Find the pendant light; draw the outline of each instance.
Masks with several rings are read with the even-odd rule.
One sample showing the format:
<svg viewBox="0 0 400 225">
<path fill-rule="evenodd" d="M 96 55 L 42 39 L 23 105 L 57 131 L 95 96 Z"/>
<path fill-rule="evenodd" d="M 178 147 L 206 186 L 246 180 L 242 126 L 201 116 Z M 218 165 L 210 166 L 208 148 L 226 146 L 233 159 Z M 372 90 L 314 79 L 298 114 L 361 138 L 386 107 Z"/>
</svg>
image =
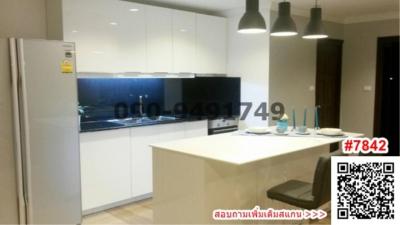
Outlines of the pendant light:
<svg viewBox="0 0 400 225">
<path fill-rule="evenodd" d="M 327 38 L 328 36 L 325 32 L 323 25 L 322 18 L 322 10 L 317 4 L 317 0 L 315 2 L 315 7 L 311 8 L 310 17 L 310 21 L 307 26 L 304 33 L 303 38 L 306 39 L 318 39 Z"/>
<path fill-rule="evenodd" d="M 242 33 L 247 34 L 266 33 L 266 25 L 265 21 L 263 17 L 259 11 L 259 0 L 246 0 L 246 11 L 239 23 L 238 33 Z"/>
<path fill-rule="evenodd" d="M 298 34 L 295 22 L 294 21 L 291 16 L 291 6 L 290 2 L 288 2 L 284 1 L 279 3 L 278 17 L 274 23 L 271 29 L 271 36 L 293 36 Z"/>
</svg>

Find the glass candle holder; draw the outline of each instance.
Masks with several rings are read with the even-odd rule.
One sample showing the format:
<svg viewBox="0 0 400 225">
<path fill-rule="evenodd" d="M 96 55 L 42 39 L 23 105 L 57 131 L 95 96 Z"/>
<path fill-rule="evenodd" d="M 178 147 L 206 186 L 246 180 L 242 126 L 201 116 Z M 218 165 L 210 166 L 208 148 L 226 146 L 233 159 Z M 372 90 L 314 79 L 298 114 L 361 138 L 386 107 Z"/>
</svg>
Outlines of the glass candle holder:
<svg viewBox="0 0 400 225">
<path fill-rule="evenodd" d="M 288 129 L 288 121 L 286 120 L 278 120 L 276 124 L 277 128 L 276 126 L 277 132 L 282 133 L 286 132 Z"/>
</svg>

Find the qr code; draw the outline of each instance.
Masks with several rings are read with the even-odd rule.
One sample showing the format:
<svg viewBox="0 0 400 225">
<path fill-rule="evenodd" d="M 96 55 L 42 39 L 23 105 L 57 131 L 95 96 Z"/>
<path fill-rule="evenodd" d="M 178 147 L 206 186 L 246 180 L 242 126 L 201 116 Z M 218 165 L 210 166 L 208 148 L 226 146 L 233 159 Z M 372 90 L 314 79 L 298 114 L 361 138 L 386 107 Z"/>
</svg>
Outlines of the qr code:
<svg viewBox="0 0 400 225">
<path fill-rule="evenodd" d="M 338 224 L 343 224 L 343 221 L 351 221 L 353 225 L 355 220 L 372 220 L 384 222 L 390 222 L 399 221 L 399 213 L 398 208 L 400 193 L 395 191 L 399 188 L 397 168 L 399 165 L 394 163 L 400 159 L 397 157 L 332 157 L 332 221 L 338 221 Z"/>
</svg>

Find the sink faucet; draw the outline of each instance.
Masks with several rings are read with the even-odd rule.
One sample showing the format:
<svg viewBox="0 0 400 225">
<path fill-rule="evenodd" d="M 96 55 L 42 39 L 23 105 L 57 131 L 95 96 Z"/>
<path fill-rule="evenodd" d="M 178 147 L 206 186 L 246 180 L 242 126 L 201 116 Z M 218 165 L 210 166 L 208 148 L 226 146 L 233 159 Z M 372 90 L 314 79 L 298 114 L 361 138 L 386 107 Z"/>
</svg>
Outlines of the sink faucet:
<svg viewBox="0 0 400 225">
<path fill-rule="evenodd" d="M 144 109 L 143 100 L 143 96 L 140 95 L 139 98 L 139 113 L 140 117 L 144 117 Z"/>
</svg>

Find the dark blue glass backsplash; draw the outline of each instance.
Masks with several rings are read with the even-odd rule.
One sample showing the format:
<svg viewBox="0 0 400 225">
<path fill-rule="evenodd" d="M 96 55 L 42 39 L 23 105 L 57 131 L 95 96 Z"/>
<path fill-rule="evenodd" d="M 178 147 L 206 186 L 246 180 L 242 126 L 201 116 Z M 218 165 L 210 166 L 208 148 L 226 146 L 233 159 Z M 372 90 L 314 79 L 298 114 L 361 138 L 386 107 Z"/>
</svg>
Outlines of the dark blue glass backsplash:
<svg viewBox="0 0 400 225">
<path fill-rule="evenodd" d="M 238 116 L 240 113 L 240 96 L 241 91 L 240 78 L 214 78 L 177 79 L 173 79 L 151 78 L 147 79 L 141 78 L 82 78 L 78 79 L 78 86 L 79 104 L 84 113 L 81 118 L 83 122 L 113 119 L 119 119 L 129 117 L 139 117 L 139 96 L 143 96 L 143 103 L 144 113 L 149 117 L 161 115 L 172 115 L 178 117 L 215 117 L 213 116 L 222 117 Z M 219 110 L 214 110 L 216 104 Z M 228 110 L 227 106 L 231 106 Z"/>
<path fill-rule="evenodd" d="M 137 116 L 138 110 L 139 96 L 143 96 L 145 114 L 149 104 L 157 104 L 160 108 L 161 111 L 166 110 L 164 106 L 165 100 L 165 79 L 137 79 L 133 78 L 115 79 L 110 78 L 108 79 L 78 79 L 79 105 L 84 108 L 85 113 L 82 117 L 82 121 L 90 121 L 112 119 L 116 117 L 114 106 L 124 104 L 128 107 L 128 116 L 131 117 Z"/>
</svg>

